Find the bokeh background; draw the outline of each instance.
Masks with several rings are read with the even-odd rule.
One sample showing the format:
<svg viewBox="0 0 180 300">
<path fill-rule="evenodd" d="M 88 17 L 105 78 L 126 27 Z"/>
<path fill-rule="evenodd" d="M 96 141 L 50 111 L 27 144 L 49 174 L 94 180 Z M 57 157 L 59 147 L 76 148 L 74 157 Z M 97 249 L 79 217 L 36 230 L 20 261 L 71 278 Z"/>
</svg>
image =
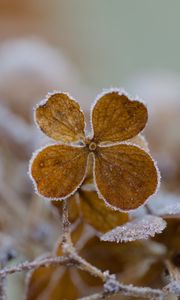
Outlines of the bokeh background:
<svg viewBox="0 0 180 300">
<path fill-rule="evenodd" d="M 25 244 L 24 240 L 37 239 L 37 252 L 41 252 L 38 244 L 46 239 L 49 244 L 43 247 L 50 249 L 51 241 L 59 234 L 54 229 L 55 220 L 41 202 L 34 199 L 32 185 L 27 175 L 28 161 L 33 150 L 46 141 L 34 126 L 32 115 L 32 107 L 50 91 L 55 90 L 68 91 L 79 101 L 87 116 L 91 103 L 103 88 L 117 87 L 124 88 L 133 97 L 138 96 L 147 103 L 149 110 L 149 122 L 146 133 L 152 153 L 158 162 L 162 175 L 162 188 L 167 192 L 177 196 L 180 191 L 180 42 L 179 30 L 180 26 L 180 20 L 179 16 L 180 4 L 178 0 L 163 0 L 153 1 L 135 0 L 30 0 L 0 0 L 0 178 L 0 212 L 1 244 L 8 249 L 16 238 L 22 250 L 31 258 L 35 256 L 36 251 Z M 19 281 L 16 277 L 9 281 L 9 299 L 19 299 L 21 288 Z M 42 224 L 39 219 L 40 214 L 42 218 L 50 220 L 48 224 Z M 29 227 L 36 228 L 29 234 Z M 50 240 L 45 238 L 49 232 Z M 32 219 L 31 213 L 36 211 Z"/>
</svg>

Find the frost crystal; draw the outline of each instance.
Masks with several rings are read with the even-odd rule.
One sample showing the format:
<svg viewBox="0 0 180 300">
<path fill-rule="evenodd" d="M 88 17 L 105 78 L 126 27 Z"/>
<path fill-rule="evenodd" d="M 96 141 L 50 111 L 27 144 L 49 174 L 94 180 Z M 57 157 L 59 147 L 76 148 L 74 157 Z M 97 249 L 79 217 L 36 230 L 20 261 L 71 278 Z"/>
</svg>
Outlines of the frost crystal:
<svg viewBox="0 0 180 300">
<path fill-rule="evenodd" d="M 175 203 L 177 204 L 173 203 L 175 204 L 168 205 L 158 210 L 158 215 L 164 216 L 167 215 L 165 216 L 170 215 L 179 215 L 180 213 L 180 203 Z"/>
<path fill-rule="evenodd" d="M 164 289 L 165 291 L 175 294 L 176 296 L 180 296 L 180 282 L 178 281 L 173 281 L 169 283 Z"/>
<path fill-rule="evenodd" d="M 119 285 L 116 280 L 115 276 L 112 276 L 111 274 L 111 276 L 104 285 L 105 292 L 110 293 L 117 293 L 119 290 Z"/>
<path fill-rule="evenodd" d="M 146 215 L 144 218 L 140 219 L 140 218 L 127 223 L 123 226 L 119 226 L 100 237 L 102 241 L 121 242 L 125 242 L 143 239 L 149 239 L 147 238 L 152 237 L 157 233 L 161 233 L 164 229 L 166 226 L 166 222 L 161 218 L 156 216 Z"/>
<path fill-rule="evenodd" d="M 160 193 L 157 198 L 151 199 L 153 200 L 149 202 L 149 206 L 153 212 L 157 215 L 161 216 L 174 215 L 179 215 L 180 213 L 180 198 L 177 196 L 172 194 L 168 194 Z"/>
</svg>

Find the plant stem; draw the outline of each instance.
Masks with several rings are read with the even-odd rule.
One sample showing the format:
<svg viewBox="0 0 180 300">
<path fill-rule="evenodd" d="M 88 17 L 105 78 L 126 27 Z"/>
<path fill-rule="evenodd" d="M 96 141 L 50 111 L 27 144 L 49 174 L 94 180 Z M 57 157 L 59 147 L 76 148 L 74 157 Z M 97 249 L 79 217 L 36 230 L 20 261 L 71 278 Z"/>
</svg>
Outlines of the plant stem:
<svg viewBox="0 0 180 300">
<path fill-rule="evenodd" d="M 25 262 L 13 267 L 7 268 L 0 270 L 0 275 L 3 279 L 8 275 L 24 271 L 29 271 L 39 267 L 43 267 L 63 265 L 74 266 L 88 272 L 89 273 L 96 277 L 99 277 L 104 283 L 104 291 L 101 293 L 89 296 L 89 297 L 82 298 L 83 300 L 98 299 L 102 299 L 107 298 L 111 295 L 116 294 L 121 294 L 129 296 L 140 297 L 145 297 L 151 299 L 162 299 L 165 294 L 162 290 L 140 287 L 134 287 L 131 285 L 124 285 L 120 283 L 116 280 L 114 275 L 111 275 L 107 272 L 103 272 L 90 264 L 80 257 L 75 255 L 75 256 L 69 258 L 65 256 L 55 257 L 49 257 L 45 259 L 37 260 L 30 262 Z"/>
<path fill-rule="evenodd" d="M 35 260 L 31 262 L 26 261 L 26 262 L 21 263 L 12 267 L 5 267 L 5 268 L 0 270 L 0 277 L 3 276 L 5 276 L 19 272 L 25 271 L 29 271 L 36 268 L 41 267 L 47 267 L 51 265 L 62 265 L 74 263 L 75 262 L 71 262 L 69 258 L 62 256 L 58 257 L 50 257 L 43 259 L 39 260 Z"/>
<path fill-rule="evenodd" d="M 7 266 L 0 270 L 0 278 L 2 279 L 0 287 L 0 300 L 5 300 L 4 284 L 4 280 L 7 275 L 13 274 L 17 272 L 28 271 L 35 269 L 39 267 L 57 266 L 62 265 L 69 266 L 73 266 L 87 272 L 92 275 L 101 279 L 103 284 L 104 290 L 100 293 L 94 294 L 87 297 L 81 298 L 81 300 L 87 300 L 106 299 L 112 295 L 119 294 L 132 297 L 138 298 L 142 297 L 147 298 L 153 300 L 162 300 L 167 294 L 165 291 L 157 289 L 153 289 L 146 287 L 135 287 L 131 285 L 125 285 L 117 281 L 115 275 L 110 275 L 108 271 L 104 272 L 92 265 L 84 259 L 78 255 L 74 246 L 71 239 L 71 230 L 70 223 L 68 219 L 68 200 L 64 200 L 63 207 L 62 230 L 62 242 L 63 256 L 53 256 L 30 262 L 21 263 L 16 266 L 7 268 Z"/>
<path fill-rule="evenodd" d="M 6 292 L 6 276 L 0 276 L 0 300 L 6 300 L 7 299 Z"/>
</svg>

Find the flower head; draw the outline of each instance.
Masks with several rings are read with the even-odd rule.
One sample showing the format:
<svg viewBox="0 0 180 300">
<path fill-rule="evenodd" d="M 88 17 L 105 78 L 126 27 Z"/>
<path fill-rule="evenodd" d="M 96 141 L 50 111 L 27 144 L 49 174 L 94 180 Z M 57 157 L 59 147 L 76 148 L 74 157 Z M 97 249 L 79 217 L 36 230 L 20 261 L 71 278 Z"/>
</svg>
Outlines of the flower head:
<svg viewBox="0 0 180 300">
<path fill-rule="evenodd" d="M 35 113 L 36 123 L 45 134 L 58 142 L 42 149 L 36 153 L 33 157 L 30 168 L 30 172 L 38 193 L 47 198 L 52 199 L 64 199 L 70 196 L 77 190 L 84 180 L 86 175 L 89 157 L 93 156 L 93 178 L 96 189 L 100 197 L 110 206 L 116 209 L 123 210 L 131 210 L 136 208 L 143 204 L 147 199 L 151 195 L 155 192 L 158 184 L 158 174 L 157 169 L 150 155 L 140 147 L 134 144 L 130 140 L 139 134 L 144 129 L 148 117 L 146 105 L 138 101 L 132 101 L 125 95 L 115 90 L 106 93 L 100 96 L 93 107 L 91 114 L 92 132 L 91 136 L 85 136 L 85 126 L 84 115 L 80 108 L 79 104 L 64 93 L 55 93 L 51 95 L 36 108 Z"/>
</svg>

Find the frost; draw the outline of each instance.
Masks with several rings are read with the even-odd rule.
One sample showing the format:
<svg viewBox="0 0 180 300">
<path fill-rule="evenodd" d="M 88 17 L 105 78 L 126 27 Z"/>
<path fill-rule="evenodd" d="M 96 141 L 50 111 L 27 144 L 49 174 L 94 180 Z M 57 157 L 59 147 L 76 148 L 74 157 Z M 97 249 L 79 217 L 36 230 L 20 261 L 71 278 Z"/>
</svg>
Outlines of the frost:
<svg viewBox="0 0 180 300">
<path fill-rule="evenodd" d="M 158 215 L 164 216 L 167 215 L 179 215 L 180 213 L 180 203 L 175 203 L 177 204 L 171 204 L 161 208 L 161 209 L 158 210 Z"/>
<path fill-rule="evenodd" d="M 115 277 L 116 276 L 111 275 L 111 277 L 105 282 L 104 286 L 105 292 L 110 293 L 110 294 L 117 293 L 119 290 L 119 283 L 118 285 Z"/>
<path fill-rule="evenodd" d="M 169 292 L 175 294 L 176 296 L 180 296 L 180 282 L 178 281 L 173 281 L 169 283 L 164 289 L 164 291 L 168 292 L 169 294 Z"/>
<path fill-rule="evenodd" d="M 149 206 L 152 211 L 157 215 L 161 216 L 174 215 L 179 215 L 180 213 L 180 199 L 178 196 L 171 194 L 160 193 L 157 197 L 158 198 L 151 199 L 153 200 L 149 202 Z"/>
<path fill-rule="evenodd" d="M 148 206 L 152 213 L 152 214 L 157 215 L 162 217 L 175 216 L 180 215 L 180 197 L 174 194 L 170 193 L 165 193 L 161 191 L 157 193 L 156 197 L 151 197 L 148 202 Z M 133 218 L 137 218 L 142 217 L 147 213 L 146 208 L 147 207 L 141 206 L 130 213 L 130 214 Z"/>
<path fill-rule="evenodd" d="M 130 222 L 129 222 L 122 226 L 119 226 L 100 237 L 102 241 L 121 242 L 125 242 L 138 240 L 143 239 L 149 239 L 147 238 L 152 237 L 157 233 L 161 233 L 164 229 L 166 226 L 166 222 L 161 218 L 156 216 L 146 215 L 144 218 L 140 219 L 136 219 Z"/>
</svg>

